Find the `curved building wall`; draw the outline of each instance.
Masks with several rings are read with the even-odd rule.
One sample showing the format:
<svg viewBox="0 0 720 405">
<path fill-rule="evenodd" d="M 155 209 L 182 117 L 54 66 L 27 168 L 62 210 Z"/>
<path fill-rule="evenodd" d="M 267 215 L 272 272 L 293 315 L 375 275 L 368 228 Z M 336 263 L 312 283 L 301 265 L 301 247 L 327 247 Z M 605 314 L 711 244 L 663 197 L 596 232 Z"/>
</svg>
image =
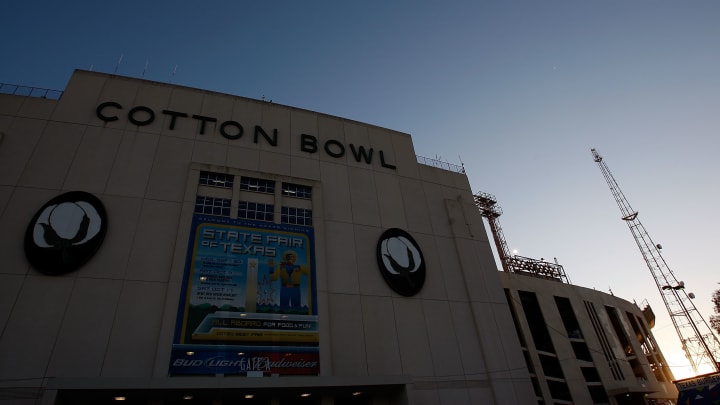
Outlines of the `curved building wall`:
<svg viewBox="0 0 720 405">
<path fill-rule="evenodd" d="M 557 281 L 517 273 L 501 272 L 500 276 L 512 313 L 539 403 L 636 404 L 674 404 L 677 397 L 672 374 L 648 326 L 642 310 L 635 304 L 606 293 Z"/>
<path fill-rule="evenodd" d="M 309 392 L 308 403 L 468 403 L 530 403 L 536 400 L 481 218 L 474 205 L 466 175 L 418 164 L 409 134 L 282 105 L 172 85 L 77 70 L 59 101 L 0 94 L 0 364 L 0 399 L 14 403 L 111 403 L 116 396 L 134 403 L 173 403 L 185 399 L 197 403 L 235 403 L 242 397 L 253 403 L 285 403 Z M 24 253 L 24 236 L 34 216 L 50 199 L 69 191 L 83 191 L 98 197 L 107 212 L 107 232 L 100 248 L 83 266 L 59 276 L 33 268 Z M 425 283 L 415 295 L 395 293 L 381 273 L 376 247 L 382 234 L 398 228 L 414 238 L 425 269 Z M 280 281 L 272 277 L 291 240 L 308 272 Z M 417 287 L 415 253 L 395 252 L 401 259 L 387 280 L 402 278 L 410 291 Z M 280 294 L 262 289 L 301 288 L 297 300 L 279 306 Z M 192 321 L 204 298 L 214 316 Z M 85 232 L 74 230 L 63 240 L 81 246 Z M 233 264 L 247 271 L 238 281 L 230 274 Z M 61 245 L 46 238 L 40 244 Z"/>
</svg>

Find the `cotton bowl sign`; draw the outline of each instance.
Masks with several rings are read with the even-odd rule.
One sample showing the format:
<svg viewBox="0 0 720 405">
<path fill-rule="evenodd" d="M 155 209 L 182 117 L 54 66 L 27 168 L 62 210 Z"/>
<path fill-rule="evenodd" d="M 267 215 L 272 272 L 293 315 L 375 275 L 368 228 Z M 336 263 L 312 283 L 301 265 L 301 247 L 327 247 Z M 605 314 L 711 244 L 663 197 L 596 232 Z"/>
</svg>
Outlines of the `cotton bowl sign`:
<svg viewBox="0 0 720 405">
<path fill-rule="evenodd" d="M 36 270 L 47 275 L 61 275 L 72 271 L 80 267 L 93 257 L 103 242 L 107 229 L 107 218 L 105 209 L 101 201 L 93 195 L 82 191 L 73 191 L 56 196 L 41 207 L 34 216 L 27 227 L 24 240 L 24 247 L 27 259 Z"/>
</svg>

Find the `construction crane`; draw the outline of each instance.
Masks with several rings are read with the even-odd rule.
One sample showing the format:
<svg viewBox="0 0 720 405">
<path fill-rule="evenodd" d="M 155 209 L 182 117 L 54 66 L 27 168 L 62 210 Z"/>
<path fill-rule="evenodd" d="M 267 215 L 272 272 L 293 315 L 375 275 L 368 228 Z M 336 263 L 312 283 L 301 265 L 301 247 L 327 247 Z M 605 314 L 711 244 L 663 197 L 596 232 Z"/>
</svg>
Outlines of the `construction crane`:
<svg viewBox="0 0 720 405">
<path fill-rule="evenodd" d="M 595 149 L 591 149 L 594 160 L 600 168 L 613 196 L 619 207 L 622 215 L 621 219 L 626 222 L 646 263 L 652 274 L 677 333 L 686 355 L 695 373 L 699 374 L 699 369 L 709 367 L 710 372 L 720 372 L 720 367 L 718 363 L 720 359 L 720 343 L 691 300 L 695 295 L 687 292 L 683 281 L 678 281 L 661 254 L 661 245 L 653 242 L 648 233 L 638 218 L 638 212 L 633 210 L 610 171 L 606 163 Z"/>
<path fill-rule="evenodd" d="M 563 267 L 555 261 L 555 263 L 548 262 L 543 259 L 538 260 L 517 255 L 511 255 L 508 249 L 502 229 L 499 222 L 499 216 L 503 213 L 494 196 L 487 193 L 480 192 L 474 195 L 475 203 L 483 217 L 487 218 L 493 237 L 499 258 L 504 271 L 511 272 L 522 273 L 527 275 L 569 283 L 567 276 L 564 271 Z"/>
</svg>

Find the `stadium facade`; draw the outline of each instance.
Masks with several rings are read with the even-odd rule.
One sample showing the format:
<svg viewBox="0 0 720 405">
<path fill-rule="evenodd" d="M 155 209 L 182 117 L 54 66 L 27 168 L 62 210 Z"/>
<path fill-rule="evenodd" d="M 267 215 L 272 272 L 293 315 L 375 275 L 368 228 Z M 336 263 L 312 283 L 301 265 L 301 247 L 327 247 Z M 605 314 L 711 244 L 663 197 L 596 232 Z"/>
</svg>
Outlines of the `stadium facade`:
<svg viewBox="0 0 720 405">
<path fill-rule="evenodd" d="M 549 280 L 499 272 L 466 175 L 461 170 L 419 163 L 409 135 L 371 125 L 255 99 L 94 72 L 76 71 L 60 97 L 38 97 L 31 92 L 0 95 L 0 403 L 43 404 L 97 403 L 206 404 L 364 403 L 368 404 L 543 403 L 634 403 L 672 394 L 671 375 L 655 373 L 644 351 L 653 339 L 638 307 L 612 296 Z M 563 333 L 568 309 L 560 309 L 549 289 L 538 282 L 558 286 L 557 295 L 569 301 L 582 335 Z M 537 311 L 545 315 L 552 348 L 534 339 Z M 587 300 L 597 306 L 597 320 L 588 321 Z M 576 359 L 578 343 L 586 343 L 589 355 Z M 635 356 L 622 358 L 628 340 Z M 617 362 L 623 378 L 612 373 Z"/>
</svg>

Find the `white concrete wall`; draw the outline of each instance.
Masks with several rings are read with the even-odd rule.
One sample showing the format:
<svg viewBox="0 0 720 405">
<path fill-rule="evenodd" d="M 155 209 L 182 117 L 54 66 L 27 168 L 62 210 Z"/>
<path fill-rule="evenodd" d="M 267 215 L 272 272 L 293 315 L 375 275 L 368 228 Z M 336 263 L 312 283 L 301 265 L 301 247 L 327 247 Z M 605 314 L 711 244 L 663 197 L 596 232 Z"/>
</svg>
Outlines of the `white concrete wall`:
<svg viewBox="0 0 720 405">
<path fill-rule="evenodd" d="M 76 72 L 60 102 L 0 94 L 0 230 L 0 381 L 22 380 L 41 382 L 43 378 L 166 378 L 199 170 L 231 171 L 312 184 L 321 339 L 321 374 L 326 377 L 409 376 L 413 382 L 408 388 L 410 403 L 527 403 L 534 398 L 482 221 L 474 205 L 466 176 L 417 164 L 411 136 L 374 126 L 256 100 L 90 72 Z M 97 255 L 77 271 L 55 278 L 33 271 L 23 254 L 23 234 L 32 215 L 50 198 L 68 190 L 84 190 L 99 196 L 108 211 L 109 231 Z M 427 264 L 427 283 L 416 297 L 399 297 L 385 283 L 376 265 L 375 246 L 381 233 L 392 226 L 407 230 L 421 245 Z M 372 164 L 355 161 L 348 149 L 344 158 L 335 158 L 322 151 L 322 144 L 329 139 L 375 149 Z M 179 117 L 174 130 L 169 129 L 171 117 L 160 113 L 165 109 L 218 118 L 217 124 L 208 122 L 204 136 L 199 134 L 200 121 Z M 138 127 L 127 120 L 128 109 L 141 104 L 155 111 L 154 123 Z M 218 124 L 231 119 L 244 125 L 244 136 L 231 141 L 219 135 Z M 252 142 L 254 125 L 278 132 L 278 146 Z M 95 115 L 96 106 L 107 100 L 122 104 L 123 110 L 106 109 L 120 118 L 106 123 Z M 317 137 L 318 153 L 301 152 L 299 133 Z M 382 167 L 379 150 L 396 169 Z"/>
<path fill-rule="evenodd" d="M 606 391 L 621 392 L 655 392 L 649 397 L 662 398 L 677 398 L 677 392 L 671 381 L 658 382 L 653 374 L 631 327 L 626 318 L 626 312 L 642 319 L 647 331 L 651 330 L 644 321 L 641 309 L 634 304 L 618 297 L 588 288 L 513 273 L 501 272 L 500 276 L 504 288 L 510 290 L 530 354 L 530 358 L 536 359 L 538 353 L 532 342 L 532 337 L 519 300 L 518 291 L 532 292 L 536 294 L 540 307 L 573 399 L 580 403 L 591 401 L 580 367 L 595 366 Z M 592 364 L 576 358 L 554 298 L 555 296 L 569 299 L 593 360 Z M 636 379 L 607 314 L 605 305 L 616 309 L 627 336 L 648 380 L 644 386 Z M 607 361 L 603 354 L 603 348 L 585 308 L 585 301 L 593 303 L 613 353 L 618 360 L 618 364 L 625 378 L 621 381 L 613 377 Z M 541 365 L 538 359 L 535 368 L 541 379 L 543 375 Z"/>
</svg>

